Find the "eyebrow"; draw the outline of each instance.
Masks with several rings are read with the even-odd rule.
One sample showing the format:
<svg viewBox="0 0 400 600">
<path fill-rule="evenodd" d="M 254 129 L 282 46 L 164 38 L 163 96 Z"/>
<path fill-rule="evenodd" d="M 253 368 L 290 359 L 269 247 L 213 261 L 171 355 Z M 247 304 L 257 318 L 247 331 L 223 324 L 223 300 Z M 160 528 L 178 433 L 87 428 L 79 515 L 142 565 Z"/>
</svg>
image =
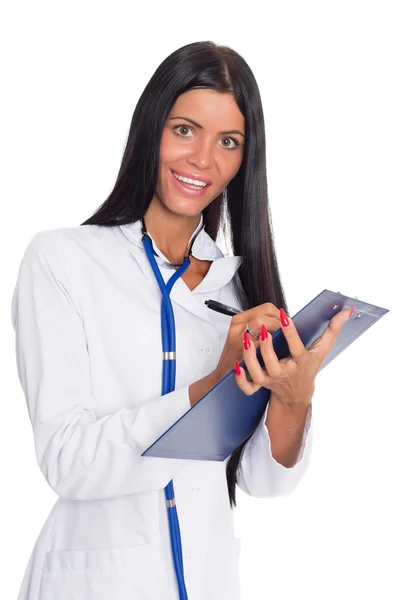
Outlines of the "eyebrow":
<svg viewBox="0 0 400 600">
<path fill-rule="evenodd" d="M 192 119 L 185 117 L 177 116 L 169 119 L 170 120 L 178 119 L 182 119 L 190 122 L 194 125 L 200 129 L 205 129 L 199 124 Z M 218 133 L 223 135 L 228 134 L 233 134 L 231 133 L 242 135 L 244 139 L 245 136 L 241 131 L 237 130 L 234 130 L 230 131 L 223 131 Z"/>
</svg>

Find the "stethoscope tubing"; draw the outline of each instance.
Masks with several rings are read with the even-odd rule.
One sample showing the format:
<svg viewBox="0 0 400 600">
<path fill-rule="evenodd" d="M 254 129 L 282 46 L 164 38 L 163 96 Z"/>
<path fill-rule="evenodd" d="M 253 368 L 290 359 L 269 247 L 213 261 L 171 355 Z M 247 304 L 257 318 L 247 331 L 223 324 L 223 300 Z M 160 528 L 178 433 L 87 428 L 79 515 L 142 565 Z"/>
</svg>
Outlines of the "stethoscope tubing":
<svg viewBox="0 0 400 600">
<path fill-rule="evenodd" d="M 184 261 L 177 271 L 172 275 L 166 285 L 154 256 L 154 251 L 150 237 L 145 234 L 142 239 L 145 250 L 162 295 L 161 321 L 162 341 L 162 348 L 163 352 L 176 352 L 176 333 L 175 320 L 170 295 L 171 290 L 174 284 L 190 265 L 190 260 L 189 256 L 185 257 Z M 188 600 L 185 584 L 184 577 L 181 537 L 178 516 L 175 503 L 173 506 L 168 506 L 167 511 L 169 523 L 173 558 L 177 580 L 180 600 Z M 176 370 L 176 359 L 163 359 L 162 372 L 162 396 L 168 393 L 175 390 Z M 164 489 L 167 500 L 173 500 L 175 496 L 172 479 Z"/>
</svg>

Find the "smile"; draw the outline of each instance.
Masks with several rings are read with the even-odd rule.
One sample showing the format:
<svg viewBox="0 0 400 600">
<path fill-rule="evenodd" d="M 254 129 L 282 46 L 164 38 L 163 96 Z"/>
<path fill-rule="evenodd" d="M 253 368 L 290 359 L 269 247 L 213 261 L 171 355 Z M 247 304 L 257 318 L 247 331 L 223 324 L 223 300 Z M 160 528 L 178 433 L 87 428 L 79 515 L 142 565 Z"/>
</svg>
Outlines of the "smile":
<svg viewBox="0 0 400 600">
<path fill-rule="evenodd" d="M 202 196 L 210 186 L 208 183 L 201 181 L 188 178 L 181 176 L 174 172 L 175 171 L 170 170 L 171 177 L 175 187 L 186 195 L 193 197 Z M 196 181 L 196 183 L 192 182 Z"/>
<path fill-rule="evenodd" d="M 187 184 L 196 185 L 194 186 L 201 187 L 205 187 L 208 185 L 207 182 L 204 182 L 200 180 L 196 180 L 186 177 L 182 176 L 177 173 L 173 171 L 172 172 L 177 179 Z"/>
</svg>

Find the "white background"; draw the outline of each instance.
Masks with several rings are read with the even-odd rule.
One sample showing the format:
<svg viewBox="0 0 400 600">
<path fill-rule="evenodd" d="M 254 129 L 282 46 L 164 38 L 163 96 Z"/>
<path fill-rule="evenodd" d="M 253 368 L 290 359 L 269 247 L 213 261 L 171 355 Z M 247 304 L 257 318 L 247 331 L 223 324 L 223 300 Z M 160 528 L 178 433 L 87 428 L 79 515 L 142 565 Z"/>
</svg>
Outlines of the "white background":
<svg viewBox="0 0 400 600">
<path fill-rule="evenodd" d="M 337 1 L 333 2 L 203 2 L 147 3 L 140 10 L 135 2 L 10 2 L 1 19 L 2 92 L 1 99 L 1 292 L 2 415 L 0 421 L 1 491 L 1 559 L 0 598 L 15 600 L 36 537 L 56 498 L 36 465 L 31 427 L 16 370 L 13 331 L 10 318 L 11 298 L 22 254 L 31 237 L 40 230 L 80 224 L 103 202 L 113 187 L 135 104 L 155 69 L 169 53 L 189 42 L 208 40 L 231 46 L 245 58 L 257 78 L 262 97 L 267 131 L 267 175 L 278 259 L 291 316 L 325 287 L 391 310 L 317 377 L 313 407 L 315 434 L 312 464 L 294 494 L 276 499 L 252 499 L 239 489 L 235 531 L 242 541 L 240 570 L 243 600 L 316 600 L 376 598 L 399 599 L 399 399 L 399 248 L 398 235 L 400 106 L 399 81 L 399 22 L 396 2 Z"/>
</svg>

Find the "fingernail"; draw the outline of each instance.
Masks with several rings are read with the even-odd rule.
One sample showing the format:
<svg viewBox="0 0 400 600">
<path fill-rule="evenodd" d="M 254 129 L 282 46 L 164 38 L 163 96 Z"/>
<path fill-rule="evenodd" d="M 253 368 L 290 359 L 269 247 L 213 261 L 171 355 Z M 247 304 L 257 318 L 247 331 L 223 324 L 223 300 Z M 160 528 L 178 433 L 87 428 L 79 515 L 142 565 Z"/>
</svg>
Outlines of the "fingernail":
<svg viewBox="0 0 400 600">
<path fill-rule="evenodd" d="M 351 310 L 350 315 L 349 313 L 348 319 L 350 319 L 350 318 L 353 314 L 355 309 L 355 305 L 354 305 Z"/>
<path fill-rule="evenodd" d="M 236 359 L 235 364 L 235 370 L 237 376 L 238 374 L 238 377 L 241 373 L 240 367 L 238 362 Z"/>
<path fill-rule="evenodd" d="M 263 324 L 261 328 L 261 341 L 266 341 L 268 337 L 268 333 L 264 324 Z"/>
<path fill-rule="evenodd" d="M 281 322 L 284 327 L 288 327 L 289 326 L 289 322 L 286 314 L 284 310 L 281 307 L 280 312 L 280 318 Z"/>
<path fill-rule="evenodd" d="M 245 330 L 244 335 L 244 348 L 245 350 L 249 350 L 250 348 L 250 340 L 249 335 Z"/>
</svg>

